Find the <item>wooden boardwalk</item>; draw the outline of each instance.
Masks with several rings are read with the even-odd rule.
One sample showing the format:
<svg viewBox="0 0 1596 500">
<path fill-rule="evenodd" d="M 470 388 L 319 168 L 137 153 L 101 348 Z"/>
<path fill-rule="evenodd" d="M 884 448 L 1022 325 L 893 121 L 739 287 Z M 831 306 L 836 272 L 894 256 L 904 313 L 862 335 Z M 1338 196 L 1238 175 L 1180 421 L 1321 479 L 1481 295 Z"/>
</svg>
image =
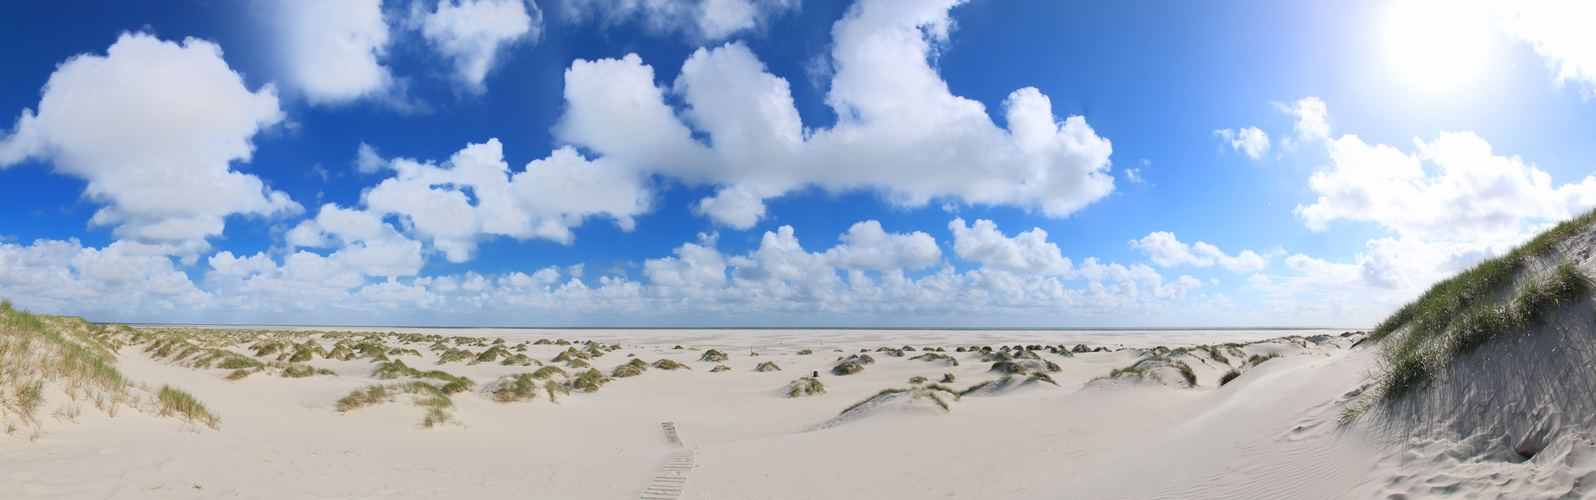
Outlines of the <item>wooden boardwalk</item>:
<svg viewBox="0 0 1596 500">
<path fill-rule="evenodd" d="M 685 447 L 673 423 L 665 422 L 662 426 L 668 443 L 674 450 L 668 455 L 660 473 L 654 479 L 641 498 L 645 500 L 677 500 L 680 496 L 687 481 L 686 474 L 692 469 L 694 456 L 692 450 Z"/>
</svg>

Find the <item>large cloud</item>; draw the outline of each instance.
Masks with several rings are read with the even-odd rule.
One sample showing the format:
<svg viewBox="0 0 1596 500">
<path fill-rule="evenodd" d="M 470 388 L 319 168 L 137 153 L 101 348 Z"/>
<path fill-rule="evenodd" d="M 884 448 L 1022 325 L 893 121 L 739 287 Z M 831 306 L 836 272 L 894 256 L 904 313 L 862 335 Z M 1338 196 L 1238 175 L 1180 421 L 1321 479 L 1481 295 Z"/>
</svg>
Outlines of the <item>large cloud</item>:
<svg viewBox="0 0 1596 500">
<path fill-rule="evenodd" d="M 594 19 L 606 25 L 614 25 L 629 22 L 640 22 L 649 30 L 656 33 L 686 33 L 693 37 L 700 37 L 711 40 L 723 39 L 740 32 L 759 29 L 771 18 L 798 8 L 800 0 L 563 0 L 568 20 L 576 23 L 587 22 Z"/>
<path fill-rule="evenodd" d="M 979 263 L 985 268 L 999 269 L 1004 271 L 1029 275 L 1067 275 L 1073 271 L 1070 259 L 1063 257 L 1057 244 L 1047 241 L 1047 232 L 1039 228 L 1033 228 L 1010 238 L 998 230 L 996 224 L 989 220 L 977 220 L 973 226 L 967 226 L 963 218 L 956 218 L 948 226 L 954 235 L 954 249 L 959 258 L 966 261 Z"/>
<path fill-rule="evenodd" d="M 495 138 L 484 143 L 468 145 L 441 166 L 403 158 L 390 161 L 372 160 L 369 147 L 362 148 L 364 161 L 386 165 L 397 173 L 366 192 L 363 198 L 369 212 L 400 215 L 416 233 L 432 242 L 452 263 L 469 261 L 478 241 L 487 236 L 509 236 L 517 239 L 538 238 L 569 244 L 575 239 L 570 229 L 599 214 L 613 218 L 624 231 L 636 226 L 633 217 L 649 210 L 651 198 L 644 179 L 634 172 L 618 168 L 608 159 L 588 161 L 570 147 L 555 150 L 548 158 L 531 161 L 523 171 L 513 173 L 503 159 L 502 144 Z"/>
<path fill-rule="evenodd" d="M 340 103 L 386 92 L 395 81 L 387 68 L 378 60 L 385 55 L 390 39 L 389 27 L 382 11 L 381 0 L 272 0 L 274 28 L 278 30 L 279 49 L 291 81 L 310 101 L 318 103 Z"/>
<path fill-rule="evenodd" d="M 764 214 L 763 200 L 811 185 L 835 192 L 872 188 L 901 206 L 917 207 L 942 196 L 973 204 L 1008 205 L 1037 209 L 1050 216 L 1063 218 L 1113 190 L 1113 178 L 1107 174 L 1111 146 L 1078 116 L 1057 120 L 1049 99 L 1034 88 L 1017 89 L 1003 103 L 1008 129 L 997 127 L 981 103 L 953 95 L 929 62 L 936 44 L 946 42 L 951 21 L 947 10 L 958 2 L 885 2 L 868 0 L 856 5 L 833 27 L 835 71 L 827 101 L 840 118 L 832 128 L 807 130 L 801 123 L 786 80 L 771 74 L 746 46 L 738 42 L 693 53 L 669 89 L 655 84 L 653 70 L 635 55 L 596 61 L 577 60 L 565 74 L 568 108 L 555 129 L 557 139 L 586 148 L 637 172 L 666 174 L 696 184 L 720 185 L 720 193 L 697 204 L 695 210 L 733 228 L 748 229 Z M 668 103 L 673 94 L 687 105 L 679 112 Z M 707 136 L 707 144 L 695 140 L 695 131 Z"/>
<path fill-rule="evenodd" d="M 462 0 L 458 3 L 454 0 L 443 0 L 430 12 L 415 12 L 413 17 L 425 39 L 440 53 L 451 60 L 455 67 L 455 77 L 475 90 L 482 91 L 485 77 L 494 64 L 497 55 L 502 48 L 523 39 L 536 40 L 542 32 L 542 13 L 535 4 L 522 0 Z"/>
<path fill-rule="evenodd" d="M 1471 132 L 1444 132 L 1431 143 L 1415 139 L 1416 153 L 1407 153 L 1387 145 L 1366 143 L 1353 134 L 1328 142 L 1331 166 L 1309 178 L 1309 187 L 1320 195 L 1316 202 L 1298 207 L 1295 211 L 1310 228 L 1322 231 L 1329 222 L 1339 219 L 1373 221 L 1399 233 L 1434 241 L 1464 241 L 1495 242 L 1517 239 L 1528 223 L 1567 218 L 1596 204 L 1596 176 L 1587 176 L 1578 183 L 1554 185 L 1549 175 L 1518 158 L 1495 156 L 1489 143 Z M 1433 167 L 1426 172 L 1425 163 Z"/>
<path fill-rule="evenodd" d="M 221 48 L 209 42 L 189 38 L 181 44 L 159 40 L 148 34 L 124 34 L 102 55 L 78 55 L 59 65 L 44 88 L 37 115 L 25 109 L 12 134 L 0 142 L 0 168 L 31 157 L 52 162 L 56 171 L 87 180 L 86 197 L 108 204 L 93 215 L 91 225 L 114 225 L 116 236 L 165 247 L 188 258 L 207 246 L 203 239 L 223 233 L 225 216 L 236 214 L 268 215 L 299 212 L 302 208 L 284 193 L 267 188 L 258 177 L 231 170 L 233 161 L 248 161 L 254 149 L 250 139 L 260 130 L 284 119 L 273 87 L 268 85 L 252 93 L 222 58 Z"/>
</svg>

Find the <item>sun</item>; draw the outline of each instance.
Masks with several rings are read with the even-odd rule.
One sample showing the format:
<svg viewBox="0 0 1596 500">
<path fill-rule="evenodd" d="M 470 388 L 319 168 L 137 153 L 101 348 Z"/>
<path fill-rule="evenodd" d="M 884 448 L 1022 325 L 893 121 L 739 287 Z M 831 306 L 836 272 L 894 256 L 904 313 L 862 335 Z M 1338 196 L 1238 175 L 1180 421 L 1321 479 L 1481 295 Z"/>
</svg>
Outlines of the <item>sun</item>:
<svg viewBox="0 0 1596 500">
<path fill-rule="evenodd" d="M 1408 81 L 1424 90 L 1445 90 L 1473 80 L 1481 70 L 1486 55 L 1489 25 L 1484 13 L 1475 3 L 1440 0 L 1398 0 L 1393 6 L 1386 23 L 1385 35 L 1389 56 L 1397 71 Z"/>
</svg>

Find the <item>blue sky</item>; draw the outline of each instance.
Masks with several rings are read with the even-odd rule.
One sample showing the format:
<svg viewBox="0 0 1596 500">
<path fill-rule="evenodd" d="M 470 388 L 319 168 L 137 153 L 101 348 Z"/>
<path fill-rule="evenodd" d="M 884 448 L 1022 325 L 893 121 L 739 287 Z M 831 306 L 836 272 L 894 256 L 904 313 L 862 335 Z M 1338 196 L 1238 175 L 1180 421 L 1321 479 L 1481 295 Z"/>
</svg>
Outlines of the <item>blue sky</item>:
<svg viewBox="0 0 1596 500">
<path fill-rule="evenodd" d="M 1546 225 L 1596 206 L 1592 168 L 1596 75 L 1596 8 L 1555 2 L 1190 2 L 658 0 L 304 1 L 17 4 L 0 22 L 0 214 L 0 295 L 36 311 L 131 322 L 548 326 L 1368 326 L 1439 279 L 1515 245 Z"/>
</svg>

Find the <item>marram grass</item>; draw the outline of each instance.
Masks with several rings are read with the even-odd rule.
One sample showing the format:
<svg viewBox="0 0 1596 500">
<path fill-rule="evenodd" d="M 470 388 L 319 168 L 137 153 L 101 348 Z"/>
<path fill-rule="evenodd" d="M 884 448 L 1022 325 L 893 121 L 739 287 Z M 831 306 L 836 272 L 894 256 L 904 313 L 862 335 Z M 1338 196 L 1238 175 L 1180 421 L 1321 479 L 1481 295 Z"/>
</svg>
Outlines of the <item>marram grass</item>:
<svg viewBox="0 0 1596 500">
<path fill-rule="evenodd" d="M 1380 347 L 1380 361 L 1374 376 L 1377 389 L 1347 408 L 1342 417 L 1343 423 L 1353 419 L 1370 406 L 1370 396 L 1389 403 L 1430 385 L 1438 372 L 1456 360 L 1495 340 L 1531 331 L 1544 323 L 1547 315 L 1563 305 L 1581 299 L 1593 288 L 1592 278 L 1572 263 L 1564 262 L 1543 276 L 1520 277 L 1531 272 L 1529 265 L 1532 261 L 1549 257 L 1562 242 L 1587 229 L 1596 219 L 1596 209 L 1571 220 L 1563 222 L 1508 253 L 1491 259 L 1438 283 L 1382 321 L 1368 336 Z M 1515 279 L 1521 282 L 1516 288 L 1508 289 Z"/>
</svg>

